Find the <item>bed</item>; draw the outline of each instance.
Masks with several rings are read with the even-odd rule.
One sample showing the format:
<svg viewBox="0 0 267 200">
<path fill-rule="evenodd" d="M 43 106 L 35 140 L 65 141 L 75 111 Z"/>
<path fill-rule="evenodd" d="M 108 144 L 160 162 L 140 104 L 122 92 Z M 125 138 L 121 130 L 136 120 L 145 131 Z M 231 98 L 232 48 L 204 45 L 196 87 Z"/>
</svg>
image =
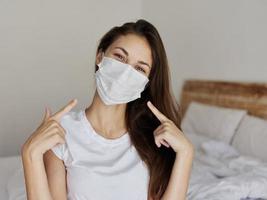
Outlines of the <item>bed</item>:
<svg viewBox="0 0 267 200">
<path fill-rule="evenodd" d="M 261 83 L 230 82 L 224 81 L 195 80 L 191 79 L 184 82 L 181 94 L 180 104 L 182 113 L 182 127 L 183 131 L 193 144 L 195 148 L 195 153 L 187 198 L 190 200 L 199 200 L 248 199 L 267 199 L 267 158 L 266 154 L 267 150 L 267 84 Z"/>
<path fill-rule="evenodd" d="M 2 200 L 6 200 L 10 199 L 17 200 L 21 199 L 26 200 L 23 175 L 21 158 L 18 154 L 14 156 L 4 157 L 0 157 L 0 199 Z"/>
<path fill-rule="evenodd" d="M 248 83 L 198 80 L 186 80 L 182 88 L 180 103 L 183 119 L 182 124 L 184 133 L 191 140 L 195 147 L 195 154 L 188 192 L 187 200 L 232 200 L 267 199 L 267 159 L 264 151 L 267 146 L 267 128 L 258 129 L 260 126 L 267 127 L 266 123 L 267 115 L 267 84 L 261 83 Z M 20 156 L 16 156 L 0 158 L 0 199 L 18 200 L 22 200 L 26 199 L 22 164 Z M 256 133 L 265 134 L 258 137 L 261 138 L 254 143 L 263 149 L 254 148 L 253 152 L 248 151 L 251 140 L 251 135 L 257 137 Z M 252 127 L 255 128 L 251 131 L 245 131 Z M 247 117 L 248 123 L 243 121 Z M 221 126 L 224 122 L 227 126 Z M 189 111 L 194 114 L 191 116 Z M 248 135 L 243 137 L 244 133 Z"/>
</svg>

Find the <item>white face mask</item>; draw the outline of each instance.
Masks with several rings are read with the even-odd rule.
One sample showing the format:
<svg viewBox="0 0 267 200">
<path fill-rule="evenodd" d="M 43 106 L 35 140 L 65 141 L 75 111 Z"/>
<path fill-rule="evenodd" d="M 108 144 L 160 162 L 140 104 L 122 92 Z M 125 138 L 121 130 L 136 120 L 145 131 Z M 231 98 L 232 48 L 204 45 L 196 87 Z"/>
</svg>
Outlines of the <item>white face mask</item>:
<svg viewBox="0 0 267 200">
<path fill-rule="evenodd" d="M 145 89 L 146 84 L 149 80 L 145 75 L 135 69 L 130 65 L 124 63 L 112 58 L 104 56 L 99 64 L 98 63 L 99 68 L 96 72 L 95 75 L 97 91 L 99 95 L 103 102 L 107 105 L 120 104 L 129 102 L 141 97 L 141 92 Z"/>
</svg>

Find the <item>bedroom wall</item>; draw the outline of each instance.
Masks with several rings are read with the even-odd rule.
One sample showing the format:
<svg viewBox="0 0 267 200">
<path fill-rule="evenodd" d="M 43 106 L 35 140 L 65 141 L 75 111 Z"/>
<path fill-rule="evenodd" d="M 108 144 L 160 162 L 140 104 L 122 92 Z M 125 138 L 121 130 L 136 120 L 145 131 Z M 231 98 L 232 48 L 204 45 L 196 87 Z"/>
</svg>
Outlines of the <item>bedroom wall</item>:
<svg viewBox="0 0 267 200">
<path fill-rule="evenodd" d="M 0 93 L 0 156 L 5 156 L 18 154 L 22 144 L 42 120 L 45 105 L 49 105 L 53 112 L 58 110 L 74 97 L 78 98 L 78 104 L 74 109 L 82 108 L 90 103 L 94 91 L 93 72 L 94 55 L 98 39 L 113 25 L 122 23 L 127 20 L 135 20 L 141 17 L 151 21 L 158 29 L 165 45 L 171 69 L 173 91 L 178 100 L 183 80 L 187 78 L 212 79 L 265 82 L 267 78 L 267 63 L 266 59 L 267 45 L 267 27 L 266 23 L 267 15 L 267 2 L 262 0 L 251 1 L 247 0 L 204 0 L 200 1 L 186 0 L 177 0 L 161 1 L 143 0 L 131 1 L 127 0 L 103 1 L 64 1 L 60 0 L 50 1 L 31 0 L 21 1 L 15 1 L 1 0 L 0 6 Z"/>
<path fill-rule="evenodd" d="M 142 4 L 141 0 L 134 1 L 126 0 L 104 1 L 100 0 L 82 1 L 65 1 L 61 0 L 49 1 L 34 0 L 18 1 L 1 0 L 0 3 L 0 89 L 1 93 L 0 108 L 0 156 L 6 156 L 18 154 L 21 146 L 26 139 L 35 129 L 40 123 L 44 114 L 45 105 L 50 106 L 53 113 L 58 110 L 74 97 L 78 99 L 78 104 L 74 109 L 83 108 L 90 103 L 94 89 L 93 75 L 94 65 L 94 59 L 97 42 L 104 33 L 114 25 L 120 24 L 126 21 L 131 21 L 140 18 L 142 9 L 141 8 Z"/>
<path fill-rule="evenodd" d="M 188 78 L 208 79 L 217 80 L 227 80 L 257 82 L 267 82 L 267 25 L 266 21 L 267 17 L 267 1 L 261 0 L 204 0 L 200 1 L 192 0 L 177 0 L 161 1 L 145 0 L 143 6 L 143 16 L 154 24 L 159 30 L 165 45 L 170 64 L 172 75 L 172 81 L 176 97 L 178 98 L 180 93 L 183 81 Z"/>
</svg>

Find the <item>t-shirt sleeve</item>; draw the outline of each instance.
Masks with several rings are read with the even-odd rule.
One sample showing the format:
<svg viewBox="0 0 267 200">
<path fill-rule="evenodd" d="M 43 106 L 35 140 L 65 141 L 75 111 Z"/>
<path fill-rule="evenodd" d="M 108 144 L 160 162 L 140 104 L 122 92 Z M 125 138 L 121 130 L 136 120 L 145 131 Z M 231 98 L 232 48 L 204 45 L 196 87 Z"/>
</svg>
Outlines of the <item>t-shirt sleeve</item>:
<svg viewBox="0 0 267 200">
<path fill-rule="evenodd" d="M 58 144 L 51 148 L 51 149 L 53 152 L 59 159 L 64 160 L 64 157 L 66 149 L 66 144 L 62 144 L 60 143 Z"/>
<path fill-rule="evenodd" d="M 67 149 L 66 146 L 67 148 L 66 142 L 64 143 L 59 143 L 57 144 L 53 147 L 51 149 L 56 156 L 60 159 L 64 161 L 66 154 Z M 64 113 L 66 114 L 62 116 L 60 121 L 59 122 L 61 126 L 65 129 L 67 135 L 68 129 L 67 127 L 68 123 L 68 114 L 70 113 Z M 65 138 L 66 140 L 66 137 Z"/>
</svg>

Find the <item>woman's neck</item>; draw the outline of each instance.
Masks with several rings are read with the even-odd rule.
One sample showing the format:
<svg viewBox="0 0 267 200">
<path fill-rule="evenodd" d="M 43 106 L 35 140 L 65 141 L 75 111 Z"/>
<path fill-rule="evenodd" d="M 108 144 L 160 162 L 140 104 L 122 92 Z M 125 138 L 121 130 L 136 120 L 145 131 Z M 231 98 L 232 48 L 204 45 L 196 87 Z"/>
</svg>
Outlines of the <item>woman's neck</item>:
<svg viewBox="0 0 267 200">
<path fill-rule="evenodd" d="M 110 105 L 105 105 L 100 98 L 97 92 L 98 91 L 96 91 L 92 102 L 90 106 L 85 109 L 85 111 L 87 118 L 90 122 L 96 132 L 100 134 L 104 137 L 111 139 L 114 139 L 119 137 L 126 133 L 127 131 L 125 118 L 126 104 Z"/>
</svg>

